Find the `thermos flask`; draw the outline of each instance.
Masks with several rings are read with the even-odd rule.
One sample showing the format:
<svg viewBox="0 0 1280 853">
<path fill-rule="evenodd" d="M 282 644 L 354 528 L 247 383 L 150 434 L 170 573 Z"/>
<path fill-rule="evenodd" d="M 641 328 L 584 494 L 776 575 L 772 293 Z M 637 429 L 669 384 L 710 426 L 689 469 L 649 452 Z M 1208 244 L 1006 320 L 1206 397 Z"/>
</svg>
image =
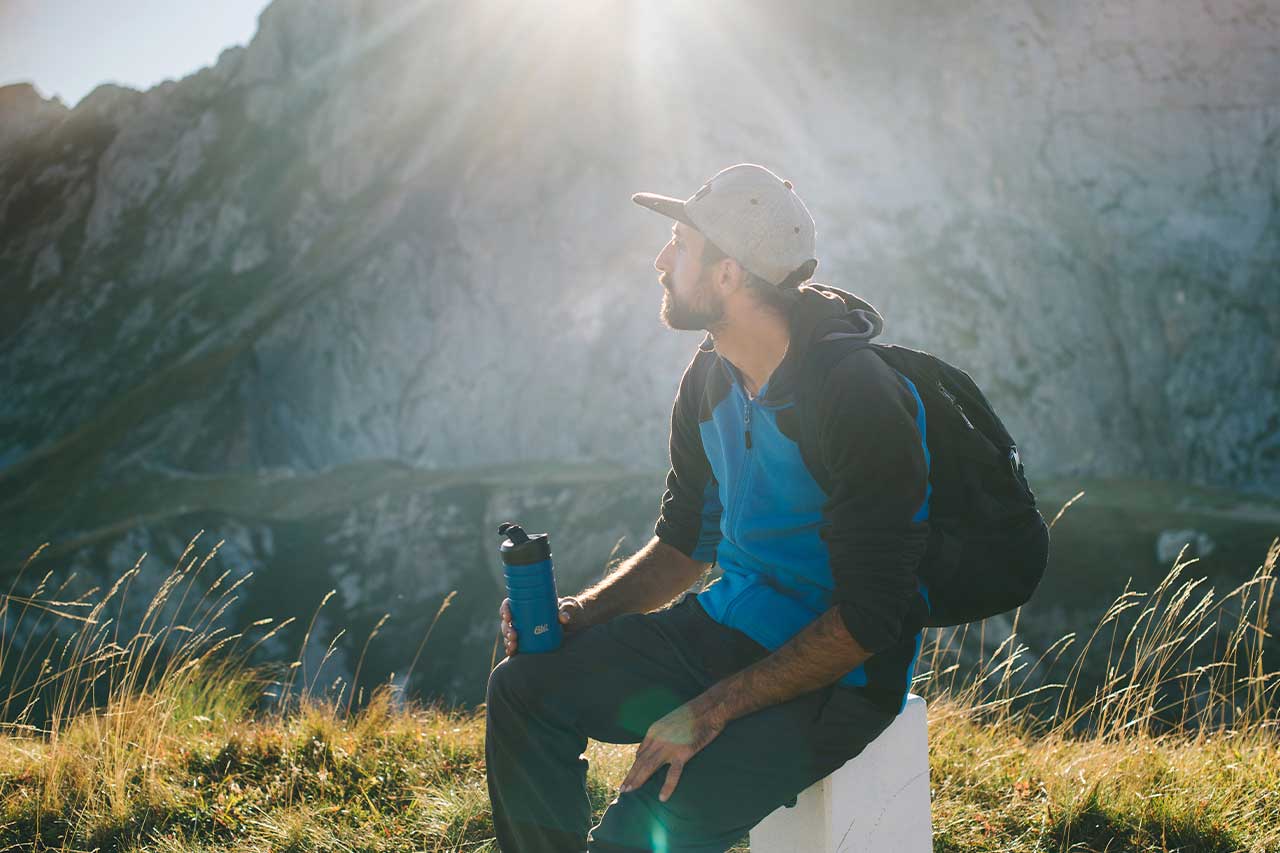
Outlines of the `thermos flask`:
<svg viewBox="0 0 1280 853">
<path fill-rule="evenodd" d="M 558 616 L 558 596 L 556 588 L 548 537 L 546 533 L 529 535 L 517 524 L 505 522 L 497 530 L 504 538 L 500 547 L 513 625 L 518 635 L 518 653 L 538 653 L 554 651 L 561 645 L 562 631 Z"/>
</svg>

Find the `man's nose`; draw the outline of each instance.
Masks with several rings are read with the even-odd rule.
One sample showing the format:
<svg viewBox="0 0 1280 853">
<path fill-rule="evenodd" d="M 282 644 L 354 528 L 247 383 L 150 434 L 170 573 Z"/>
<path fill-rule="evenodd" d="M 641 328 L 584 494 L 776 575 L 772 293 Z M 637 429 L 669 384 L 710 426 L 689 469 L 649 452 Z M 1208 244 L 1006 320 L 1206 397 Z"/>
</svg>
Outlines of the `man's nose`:
<svg viewBox="0 0 1280 853">
<path fill-rule="evenodd" d="M 666 272 L 670 269 L 668 261 L 668 257 L 671 244 L 669 242 L 659 253 L 655 259 L 654 263 L 655 269 L 661 272 Z"/>
</svg>

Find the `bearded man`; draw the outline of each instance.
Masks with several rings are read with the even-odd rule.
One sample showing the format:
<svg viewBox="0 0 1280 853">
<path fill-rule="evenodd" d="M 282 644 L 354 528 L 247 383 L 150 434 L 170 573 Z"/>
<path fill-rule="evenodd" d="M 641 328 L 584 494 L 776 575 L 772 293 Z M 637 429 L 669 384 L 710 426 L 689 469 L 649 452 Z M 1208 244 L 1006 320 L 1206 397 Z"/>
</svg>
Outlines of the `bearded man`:
<svg viewBox="0 0 1280 853">
<path fill-rule="evenodd" d="M 814 325 L 835 317 L 845 321 L 841 334 L 872 339 L 884 325 L 875 309 L 849 292 L 809 282 L 817 265 L 814 221 L 791 183 L 761 165 L 743 163 L 721 170 L 685 201 L 642 192 L 632 200 L 675 221 L 655 264 L 663 290 L 661 319 L 671 329 L 707 330 L 680 383 L 672 409 L 669 470 L 653 539 L 602 581 L 559 604 L 565 640 L 556 652 L 520 655 L 507 601 L 500 610 L 507 657 L 490 674 L 487 697 L 486 759 L 496 835 L 506 853 L 725 850 L 771 812 L 860 753 L 904 708 L 929 611 L 928 590 L 915 574 L 928 541 L 930 483 L 924 407 L 916 387 L 868 347 L 859 347 L 830 370 L 816 399 L 796 399 Z M 634 763 L 598 825 L 591 828 L 584 748 L 589 740 L 640 744 Z M 696 594 L 689 590 L 715 563 L 722 575 Z"/>
</svg>

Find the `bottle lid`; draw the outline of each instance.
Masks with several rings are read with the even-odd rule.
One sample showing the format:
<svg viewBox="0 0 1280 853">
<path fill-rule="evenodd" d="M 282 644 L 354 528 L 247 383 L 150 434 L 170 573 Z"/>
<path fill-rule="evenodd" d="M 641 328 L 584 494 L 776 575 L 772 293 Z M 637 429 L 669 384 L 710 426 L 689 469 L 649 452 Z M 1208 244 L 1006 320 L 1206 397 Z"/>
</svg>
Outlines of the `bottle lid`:
<svg viewBox="0 0 1280 853">
<path fill-rule="evenodd" d="M 498 534 L 505 537 L 500 546 L 500 553 L 505 564 L 510 565 L 530 565 L 550 559 L 551 555 L 548 534 L 544 533 L 529 536 L 517 523 L 505 522 L 498 529 Z"/>
</svg>

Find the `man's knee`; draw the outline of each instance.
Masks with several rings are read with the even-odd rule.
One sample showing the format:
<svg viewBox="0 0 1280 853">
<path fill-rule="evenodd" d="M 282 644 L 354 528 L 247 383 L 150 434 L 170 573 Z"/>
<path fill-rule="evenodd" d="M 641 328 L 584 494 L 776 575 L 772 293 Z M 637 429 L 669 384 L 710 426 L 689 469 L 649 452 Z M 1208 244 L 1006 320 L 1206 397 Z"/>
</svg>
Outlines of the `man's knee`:
<svg viewBox="0 0 1280 853">
<path fill-rule="evenodd" d="M 556 709 L 560 701 L 556 697 L 564 693 L 560 686 L 567 680 L 569 661 L 558 652 L 535 654 L 518 654 L 504 659 L 490 673 L 486 693 L 486 706 L 490 713 L 511 709 L 527 714 L 536 714 L 547 709 Z"/>
<path fill-rule="evenodd" d="M 490 673 L 486 693 L 486 707 L 491 715 L 497 709 L 526 707 L 531 696 L 532 678 L 531 667 L 527 665 L 528 657 L 518 655 L 505 658 Z"/>
<path fill-rule="evenodd" d="M 588 849 L 593 853 L 637 853 L 660 850 L 672 853 L 707 853 L 728 849 L 744 831 L 739 827 L 717 827 L 714 814 L 700 813 L 695 802 L 680 802 L 679 790 L 665 803 L 657 798 L 666 770 L 660 770 L 647 784 L 635 791 L 620 795 L 608 808 L 599 824 L 590 833 Z"/>
</svg>

